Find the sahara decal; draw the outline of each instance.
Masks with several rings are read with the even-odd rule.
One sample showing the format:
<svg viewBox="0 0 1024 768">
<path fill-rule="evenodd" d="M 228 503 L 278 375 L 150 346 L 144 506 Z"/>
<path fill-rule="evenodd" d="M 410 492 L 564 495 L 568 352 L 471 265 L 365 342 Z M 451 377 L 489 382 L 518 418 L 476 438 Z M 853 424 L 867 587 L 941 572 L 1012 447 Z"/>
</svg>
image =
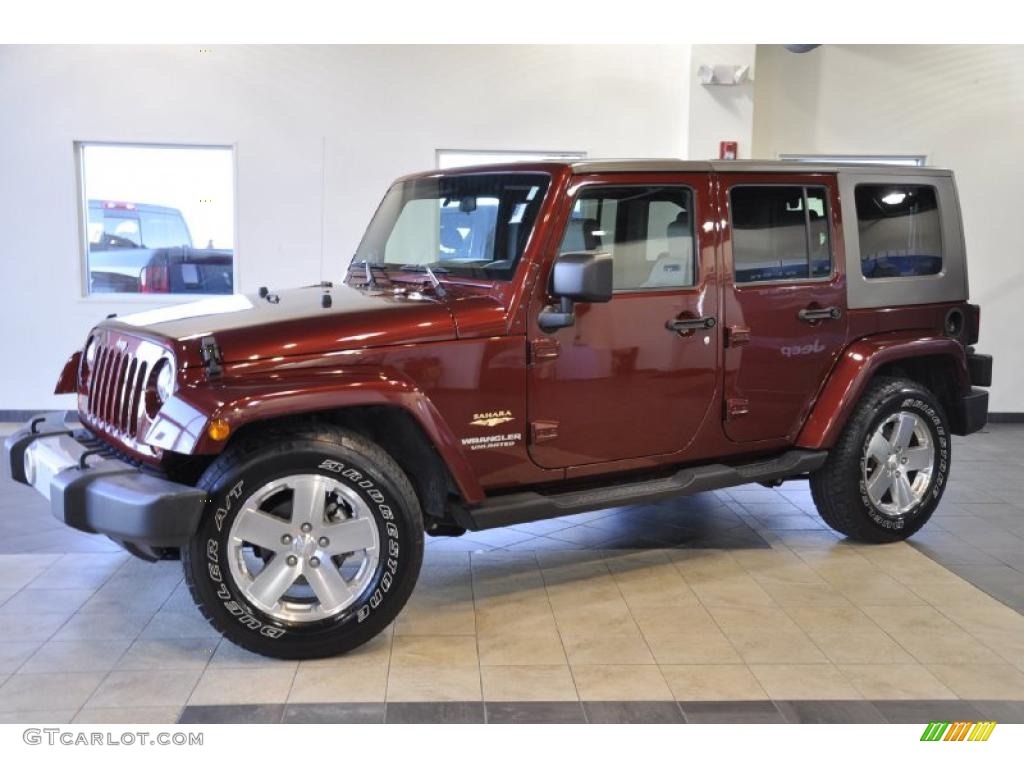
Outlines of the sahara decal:
<svg viewBox="0 0 1024 768">
<path fill-rule="evenodd" d="M 514 418 L 511 411 L 507 410 L 494 411 L 479 413 L 474 413 L 469 425 L 484 427 L 493 427 L 513 420 Z"/>
</svg>

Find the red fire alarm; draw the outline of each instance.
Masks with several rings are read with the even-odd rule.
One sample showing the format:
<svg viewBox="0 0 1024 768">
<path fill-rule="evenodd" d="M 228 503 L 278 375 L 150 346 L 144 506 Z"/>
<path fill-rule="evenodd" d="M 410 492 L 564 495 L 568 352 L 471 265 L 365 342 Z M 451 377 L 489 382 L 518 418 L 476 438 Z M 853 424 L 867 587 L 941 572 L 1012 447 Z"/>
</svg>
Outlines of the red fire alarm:
<svg viewBox="0 0 1024 768">
<path fill-rule="evenodd" d="M 726 160 L 735 160 L 738 156 L 738 141 L 721 141 L 719 147 L 719 159 Z"/>
</svg>

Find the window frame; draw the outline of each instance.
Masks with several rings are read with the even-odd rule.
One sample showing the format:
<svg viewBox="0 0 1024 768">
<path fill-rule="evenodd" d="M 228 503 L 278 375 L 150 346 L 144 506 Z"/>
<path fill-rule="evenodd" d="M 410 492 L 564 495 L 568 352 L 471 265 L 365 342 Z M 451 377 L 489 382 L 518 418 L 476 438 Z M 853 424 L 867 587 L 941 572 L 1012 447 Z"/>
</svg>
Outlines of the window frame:
<svg viewBox="0 0 1024 768">
<path fill-rule="evenodd" d="M 899 167 L 924 167 L 927 163 L 927 154 L 844 154 L 778 153 L 778 160 L 797 163 L 816 164 L 831 164 L 844 163 L 862 165 L 887 165 Z"/>
<path fill-rule="evenodd" d="M 913 280 L 917 281 L 944 278 L 946 274 L 947 268 L 947 250 L 944 231 L 945 226 L 941 193 L 938 185 L 933 183 L 917 182 L 893 182 L 888 184 L 870 181 L 859 181 L 854 183 L 853 188 L 854 195 L 852 205 L 856 227 L 857 251 L 859 262 L 858 277 L 869 285 L 879 284 L 885 281 L 902 281 Z M 861 187 L 886 187 L 884 186 L 903 187 L 926 187 L 932 190 L 935 199 L 938 222 L 937 231 L 939 242 L 939 250 L 940 270 L 934 273 L 922 275 L 903 275 L 876 277 L 869 277 L 863 273 L 863 254 L 861 253 L 860 220 L 856 204 L 856 191 Z"/>
<path fill-rule="evenodd" d="M 765 285 L 773 286 L 784 285 L 797 285 L 827 283 L 834 281 L 838 275 L 838 270 L 835 249 L 836 238 L 833 229 L 833 208 L 830 193 L 831 189 L 828 184 L 772 182 L 739 182 L 729 186 L 725 191 L 728 213 L 729 237 L 729 249 L 731 264 L 731 278 L 733 286 L 737 290 Z M 740 282 L 736 281 L 736 264 L 734 240 L 733 207 L 731 193 L 734 188 L 800 188 L 805 201 L 808 189 L 820 189 L 825 191 L 824 197 L 826 206 L 825 218 L 827 225 L 830 270 L 827 275 L 802 278 L 783 278 L 771 280 Z M 808 267 L 810 272 L 810 229 L 809 208 L 804 202 L 804 213 L 805 241 L 807 247 Z"/>
<path fill-rule="evenodd" d="M 175 141 L 122 141 L 106 139 L 75 139 L 72 143 L 72 156 L 75 172 L 78 250 L 76 254 L 80 293 L 77 299 L 78 303 L 101 304 L 114 304 L 171 305 L 188 303 L 225 294 L 166 293 L 90 292 L 89 242 L 88 238 L 89 212 L 85 173 L 85 148 L 92 146 L 155 149 L 229 150 L 231 154 L 232 219 L 234 234 L 232 253 L 232 273 L 233 293 L 239 293 L 241 273 L 239 259 L 240 227 L 238 184 L 238 149 L 236 141 L 185 142 Z"/>
<path fill-rule="evenodd" d="M 559 238 L 554 244 L 555 252 L 554 257 L 556 261 L 559 256 L 561 244 L 568 228 L 572 210 L 585 190 L 593 188 L 622 189 L 644 189 L 657 188 L 686 189 L 689 193 L 694 215 L 698 207 L 697 190 L 693 185 L 685 182 L 655 183 L 630 182 L 624 183 L 612 183 L 594 180 L 581 183 L 573 191 L 569 207 L 570 214 L 563 225 Z M 701 285 L 701 249 L 699 229 L 696 225 L 695 216 L 691 214 L 691 231 L 693 235 L 693 265 L 692 284 L 683 286 L 657 286 L 613 289 L 613 296 L 635 294 L 649 294 L 653 292 L 674 292 L 699 290 Z"/>
<path fill-rule="evenodd" d="M 585 160 L 587 156 L 586 152 L 567 150 L 553 151 L 535 150 L 471 149 L 447 147 L 435 149 L 435 165 L 439 170 L 452 171 L 482 164 L 478 162 L 468 163 L 464 165 L 445 165 L 441 163 L 446 156 L 473 156 L 486 159 L 483 164 L 494 163 L 502 164 L 512 162 L 530 162 L 534 163 L 555 162 L 569 162 Z"/>
</svg>

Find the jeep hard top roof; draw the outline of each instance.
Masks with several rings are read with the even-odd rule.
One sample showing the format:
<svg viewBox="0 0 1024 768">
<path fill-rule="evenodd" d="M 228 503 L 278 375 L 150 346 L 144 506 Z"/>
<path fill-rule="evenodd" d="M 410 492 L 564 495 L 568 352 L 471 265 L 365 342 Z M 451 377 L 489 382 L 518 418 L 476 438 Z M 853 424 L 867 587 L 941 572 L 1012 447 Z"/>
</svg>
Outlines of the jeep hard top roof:
<svg viewBox="0 0 1024 768">
<path fill-rule="evenodd" d="M 668 158 L 596 158 L 571 161 L 510 161 L 498 163 L 468 166 L 410 174 L 402 179 L 466 173 L 533 170 L 540 171 L 568 168 L 573 174 L 674 172 L 679 173 L 715 172 L 720 173 L 790 173 L 794 174 L 835 173 L 906 176 L 952 176 L 952 171 L 944 168 L 885 164 L 847 163 L 820 163 L 766 160 L 684 160 Z"/>
<path fill-rule="evenodd" d="M 888 172 L 894 175 L 903 175 L 919 173 L 923 175 L 945 175 L 951 172 L 946 169 L 927 167 L 884 164 L 844 163 L 820 163 L 766 160 L 721 160 L 693 161 L 673 159 L 589 159 L 567 163 L 576 174 L 625 172 L 680 172 L 791 173 L 803 174 L 810 173 L 848 171 L 861 171 L 875 175 Z"/>
<path fill-rule="evenodd" d="M 966 252 L 953 173 L 950 169 L 916 166 L 833 162 L 821 163 L 763 160 L 720 161 L 716 160 L 692 161 L 675 159 L 597 159 L 507 162 L 429 171 L 403 177 L 402 182 L 466 174 L 503 173 L 537 173 L 577 175 L 631 173 L 702 174 L 780 174 L 779 182 L 786 181 L 784 173 L 795 177 L 816 174 L 835 175 L 842 221 L 857 222 L 856 190 L 859 186 L 923 184 L 934 188 L 939 208 L 948 213 L 939 217 L 942 247 L 942 271 L 938 274 L 907 278 L 899 277 L 867 279 L 862 274 L 860 241 L 858 226 L 848 226 L 836 232 L 843 239 L 846 263 L 848 308 L 857 309 L 964 301 L 969 297 L 966 264 Z"/>
</svg>

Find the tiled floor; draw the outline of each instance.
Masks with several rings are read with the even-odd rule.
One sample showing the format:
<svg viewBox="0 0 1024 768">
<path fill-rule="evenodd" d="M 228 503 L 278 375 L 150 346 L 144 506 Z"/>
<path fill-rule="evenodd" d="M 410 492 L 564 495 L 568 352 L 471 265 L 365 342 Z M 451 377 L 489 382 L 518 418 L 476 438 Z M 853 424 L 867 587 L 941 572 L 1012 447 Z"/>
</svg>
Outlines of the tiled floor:
<svg viewBox="0 0 1024 768">
<path fill-rule="evenodd" d="M 771 490 L 752 485 L 644 507 L 615 509 L 451 539 L 430 539 L 420 587 L 390 631 L 347 657 L 311 662 L 278 662 L 249 654 L 220 639 L 192 606 L 177 563 L 148 564 L 130 559 L 106 540 L 67 530 L 50 518 L 46 504 L 29 489 L 7 483 L 0 486 L 0 620 L 7 631 L 0 645 L 0 721 L 155 722 L 196 721 L 377 722 L 916 722 L 955 718 L 1024 721 L 1024 426 L 995 425 L 985 433 L 956 441 L 953 477 L 940 511 L 912 543 L 870 547 L 847 543 L 820 524 L 803 482 Z"/>
</svg>

